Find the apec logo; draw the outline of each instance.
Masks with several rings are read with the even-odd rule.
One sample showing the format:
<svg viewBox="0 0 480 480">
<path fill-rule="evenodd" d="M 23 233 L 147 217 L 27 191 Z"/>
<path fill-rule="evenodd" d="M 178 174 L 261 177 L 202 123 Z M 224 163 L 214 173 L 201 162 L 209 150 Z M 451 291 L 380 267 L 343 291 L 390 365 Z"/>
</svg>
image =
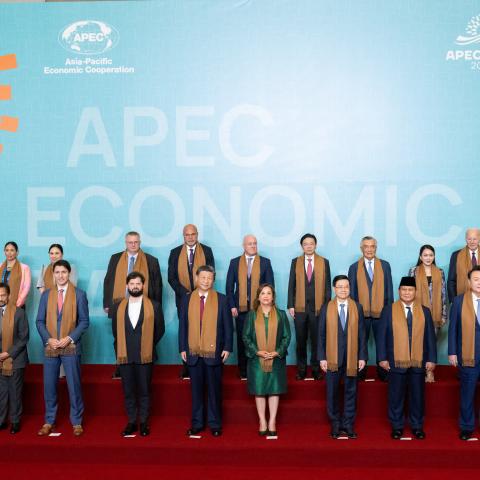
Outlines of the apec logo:
<svg viewBox="0 0 480 480">
<path fill-rule="evenodd" d="M 479 31 L 480 23 L 480 14 L 471 18 L 465 30 L 467 35 L 459 35 L 456 40 L 456 44 L 461 45 L 468 45 L 476 43 L 480 43 L 480 35 Z"/>
<path fill-rule="evenodd" d="M 83 20 L 71 24 L 64 28 L 59 34 L 58 40 L 64 49 L 71 53 L 91 55 L 95 55 L 104 53 L 110 50 L 116 46 L 119 40 L 119 34 L 116 29 L 104 22 L 93 20 Z"/>
</svg>

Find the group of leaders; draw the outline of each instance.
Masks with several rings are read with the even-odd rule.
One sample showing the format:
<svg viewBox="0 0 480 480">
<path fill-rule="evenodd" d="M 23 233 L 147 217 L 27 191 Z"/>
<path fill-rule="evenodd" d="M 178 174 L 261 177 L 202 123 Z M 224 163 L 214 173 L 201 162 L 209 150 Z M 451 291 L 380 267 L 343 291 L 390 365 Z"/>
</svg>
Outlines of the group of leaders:
<svg viewBox="0 0 480 480">
<path fill-rule="evenodd" d="M 459 368 L 461 402 L 459 419 L 460 439 L 469 440 L 475 431 L 474 395 L 480 372 L 480 300 L 479 229 L 470 228 L 465 232 L 466 246 L 452 254 L 447 282 L 443 271 L 435 265 L 435 249 L 430 245 L 421 246 L 417 263 L 401 281 L 398 290 L 399 300 L 394 300 L 390 263 L 377 257 L 377 240 L 367 235 L 359 245 L 363 256 L 348 269 L 348 275 L 338 275 L 331 281 L 329 261 L 316 252 L 317 241 L 313 234 L 306 234 L 299 240 L 303 253 L 292 260 L 288 288 L 288 311 L 294 322 L 296 336 L 297 380 L 306 379 L 308 362 L 315 380 L 326 379 L 327 412 L 331 425 L 331 436 L 356 438 L 355 423 L 358 379 L 365 379 L 368 358 L 367 343 L 371 330 L 375 340 L 378 379 L 388 382 L 388 414 L 394 439 L 402 439 L 405 422 L 405 401 L 408 394 L 408 423 L 415 438 L 424 439 L 424 382 L 433 382 L 437 360 L 436 335 L 447 319 L 447 305 L 451 302 L 448 341 L 448 363 Z M 277 436 L 276 419 L 280 395 L 287 391 L 286 358 L 291 335 L 287 314 L 276 303 L 273 270 L 269 259 L 258 254 L 256 237 L 245 235 L 242 255 L 231 260 L 226 281 L 225 295 L 214 290 L 215 266 L 212 248 L 198 242 L 198 230 L 193 224 L 183 228 L 184 243 L 170 252 L 168 264 L 168 281 L 175 292 L 179 323 L 178 336 L 179 350 L 183 363 L 181 377 L 190 377 L 192 402 L 191 422 L 187 435 L 199 435 L 208 425 L 214 437 L 222 434 L 222 368 L 233 349 L 233 319 L 236 327 L 239 376 L 247 379 L 249 393 L 254 395 L 259 421 L 259 436 Z M 121 435 L 149 435 L 150 390 L 157 345 L 165 331 L 162 309 L 162 281 L 158 259 L 142 250 L 138 232 L 128 232 L 125 237 L 125 250 L 111 256 L 104 282 L 103 306 L 111 320 L 118 375 L 121 379 L 128 422 Z M 45 437 L 54 431 L 57 411 L 57 390 L 59 375 L 66 376 L 70 403 L 70 417 L 75 437 L 83 434 L 83 403 L 80 366 L 82 335 L 90 325 L 86 293 L 75 285 L 76 273 L 64 258 L 62 245 L 54 244 L 49 249 L 50 262 L 43 267 L 37 286 L 41 294 L 36 321 L 37 329 L 44 346 L 44 378 L 45 422 L 37 434 Z M 31 284 L 30 268 L 18 260 L 18 245 L 10 240 L 4 246 L 5 260 L 0 266 L 0 429 L 6 429 L 8 416 L 12 435 L 21 429 L 23 375 L 28 360 L 27 349 L 29 330 L 24 306 Z M 340 386 L 343 381 L 343 402 L 340 401 Z M 310 362 L 306 361 L 310 343 Z"/>
</svg>

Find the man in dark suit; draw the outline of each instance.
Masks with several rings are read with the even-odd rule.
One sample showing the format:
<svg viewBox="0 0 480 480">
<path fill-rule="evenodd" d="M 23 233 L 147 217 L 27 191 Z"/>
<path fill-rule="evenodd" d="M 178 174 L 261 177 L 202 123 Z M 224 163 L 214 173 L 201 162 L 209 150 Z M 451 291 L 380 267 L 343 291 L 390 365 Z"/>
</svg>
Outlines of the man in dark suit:
<svg viewBox="0 0 480 480">
<path fill-rule="evenodd" d="M 195 435 L 205 429 L 205 386 L 207 391 L 208 402 L 207 423 L 214 437 L 222 435 L 222 378 L 223 366 L 233 349 L 233 324 L 226 297 L 213 289 L 215 274 L 213 267 L 205 265 L 198 268 L 196 272 L 196 289 L 190 294 L 183 298 L 180 311 L 179 350 L 182 360 L 186 362 L 190 371 L 192 398 L 192 410 L 191 427 L 187 430 L 187 435 Z"/>
<path fill-rule="evenodd" d="M 480 230 L 477 228 L 470 228 L 466 230 L 465 237 L 466 244 L 463 248 L 452 253 L 450 260 L 448 277 L 447 282 L 448 300 L 452 303 L 455 297 L 470 291 L 468 279 L 467 277 L 472 268 L 480 264 L 479 255 Z"/>
<path fill-rule="evenodd" d="M 448 335 L 448 356 L 450 364 L 459 368 L 460 378 L 460 414 L 459 419 L 460 437 L 463 441 L 471 438 L 475 428 L 475 395 L 477 383 L 480 379 L 480 266 L 476 265 L 468 274 L 469 291 L 454 298 L 450 313 L 450 319 Z"/>
<path fill-rule="evenodd" d="M 195 272 L 200 266 L 209 265 L 215 269 L 215 263 L 213 253 L 211 248 L 203 244 L 198 242 L 198 231 L 196 226 L 188 223 L 183 229 L 183 233 L 184 243 L 171 250 L 168 261 L 168 282 L 174 291 L 178 317 L 180 316 L 180 307 L 183 297 L 195 289 Z M 183 364 L 180 375 L 181 378 L 188 378 L 189 374 L 185 361 Z"/>
<path fill-rule="evenodd" d="M 227 274 L 226 285 L 226 294 L 232 315 L 235 320 L 237 339 L 237 351 L 239 372 L 240 378 L 246 379 L 247 375 L 246 369 L 247 365 L 247 359 L 245 353 L 245 349 L 242 337 L 243 331 L 243 325 L 248 312 L 251 308 L 256 295 L 256 291 L 261 284 L 268 283 L 274 286 L 274 276 L 270 260 L 267 258 L 258 255 L 257 240 L 255 236 L 251 235 L 246 235 L 243 240 L 243 245 L 244 251 L 242 255 L 231 260 Z M 239 271 L 242 273 L 239 280 Z"/>
<path fill-rule="evenodd" d="M 15 434 L 20 431 L 20 423 L 22 411 L 22 396 L 24 373 L 25 368 L 28 362 L 27 345 L 29 337 L 29 329 L 27 317 L 24 309 L 16 307 L 14 303 L 9 303 L 10 289 L 8 284 L 0 283 L 0 344 L 2 349 L 0 355 L 0 430 L 7 428 L 7 413 L 11 424 L 10 433 Z"/>
<path fill-rule="evenodd" d="M 111 310 L 114 304 L 120 302 L 126 295 L 125 282 L 127 275 L 133 271 L 139 271 L 146 279 L 144 288 L 148 297 L 162 305 L 162 280 L 158 258 L 144 252 L 141 248 L 141 241 L 139 233 L 132 231 L 125 234 L 125 242 L 126 250 L 121 252 L 116 253 L 111 256 L 104 281 L 103 298 L 103 306 L 106 313 L 111 318 Z M 120 378 L 118 369 L 117 367 L 112 377 L 117 379 Z"/>
<path fill-rule="evenodd" d="M 327 412 L 331 423 L 331 438 L 338 438 L 343 431 L 351 439 L 358 438 L 354 428 L 354 423 L 356 415 L 357 387 L 357 373 L 365 367 L 368 354 L 365 336 L 365 329 L 363 311 L 361 305 L 350 298 L 350 289 L 348 277 L 344 275 L 339 275 L 334 278 L 333 283 L 335 298 L 323 306 L 320 313 L 318 352 L 318 358 L 320 362 L 320 368 L 326 373 Z M 343 416 L 340 412 L 340 401 L 339 394 L 340 384 L 343 379 L 344 387 Z"/>
<path fill-rule="evenodd" d="M 84 409 L 81 384 L 81 338 L 89 325 L 89 314 L 87 297 L 84 291 L 74 286 L 68 279 L 72 268 L 67 260 L 59 260 L 53 266 L 53 273 L 56 285 L 55 289 L 48 289 L 41 296 L 36 322 L 37 329 L 45 347 L 44 356 L 44 393 L 46 409 L 45 418 L 45 423 L 37 434 L 41 436 L 47 436 L 54 430 L 57 411 L 57 389 L 60 365 L 64 367 L 70 402 L 70 419 L 73 426 L 73 435 L 78 436 L 83 434 L 82 422 Z"/>
<path fill-rule="evenodd" d="M 364 311 L 367 346 L 371 331 L 372 329 L 375 342 L 377 337 L 378 323 L 383 307 L 390 304 L 394 301 L 392 277 L 390 265 L 387 261 L 380 259 L 376 257 L 377 247 L 377 240 L 370 236 L 366 236 L 361 239 L 360 248 L 362 255 L 361 259 L 349 266 L 348 275 L 350 286 L 351 297 L 362 305 Z M 382 381 L 387 381 L 387 372 L 379 366 L 377 357 L 377 377 Z M 359 374 L 359 380 L 365 380 L 368 368 L 364 368 Z"/>
<path fill-rule="evenodd" d="M 132 272 L 127 276 L 126 283 L 129 296 L 118 304 L 114 305 L 112 313 L 112 329 L 116 345 L 117 359 L 119 366 L 125 400 L 125 406 L 129 422 L 122 432 L 123 437 L 131 434 L 137 431 L 137 416 L 140 423 L 140 435 L 147 436 L 150 432 L 148 422 L 150 411 L 150 395 L 153 367 L 153 362 L 157 359 L 156 346 L 165 332 L 165 325 L 161 306 L 156 300 L 151 300 L 143 294 L 144 278 L 140 272 Z"/>
<path fill-rule="evenodd" d="M 324 303 L 329 301 L 331 297 L 331 282 L 329 261 L 316 253 L 317 238 L 312 234 L 306 233 L 300 240 L 300 244 L 303 250 L 303 255 L 293 259 L 291 265 L 288 290 L 288 310 L 294 321 L 296 336 L 297 380 L 305 380 L 307 373 L 307 342 L 310 337 L 311 352 L 310 361 L 312 371 L 312 375 L 315 380 L 321 380 L 321 376 L 319 364 L 317 357 L 318 326 L 320 310 Z"/>
<path fill-rule="evenodd" d="M 435 328 L 429 308 L 425 307 L 414 302 L 416 293 L 415 277 L 402 277 L 399 288 L 399 300 L 385 307 L 382 312 L 378 327 L 376 349 L 380 366 L 389 372 L 388 377 L 388 415 L 392 428 L 391 435 L 393 439 L 399 439 L 403 436 L 404 422 L 404 407 L 406 398 L 408 393 L 409 422 L 414 437 L 418 439 L 425 439 L 425 433 L 423 429 L 425 409 L 424 401 L 425 379 L 425 371 L 434 371 L 437 359 Z"/>
</svg>

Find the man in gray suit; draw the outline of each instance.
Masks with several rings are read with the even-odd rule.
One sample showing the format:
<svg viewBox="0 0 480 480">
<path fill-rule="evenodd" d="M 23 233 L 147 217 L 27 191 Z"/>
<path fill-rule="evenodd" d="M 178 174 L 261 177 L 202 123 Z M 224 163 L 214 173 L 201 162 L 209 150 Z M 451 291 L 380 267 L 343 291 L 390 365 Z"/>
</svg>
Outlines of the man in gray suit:
<svg viewBox="0 0 480 480">
<path fill-rule="evenodd" d="M 24 374 L 24 370 L 28 362 L 27 345 L 29 334 L 28 320 L 24 309 L 20 308 L 9 302 L 10 290 L 8 284 L 0 283 L 0 343 L 1 347 L 0 360 L 0 430 L 7 428 L 6 418 L 9 412 L 11 426 L 10 433 L 15 434 L 20 431 L 20 422 L 22 411 L 22 394 Z"/>
</svg>

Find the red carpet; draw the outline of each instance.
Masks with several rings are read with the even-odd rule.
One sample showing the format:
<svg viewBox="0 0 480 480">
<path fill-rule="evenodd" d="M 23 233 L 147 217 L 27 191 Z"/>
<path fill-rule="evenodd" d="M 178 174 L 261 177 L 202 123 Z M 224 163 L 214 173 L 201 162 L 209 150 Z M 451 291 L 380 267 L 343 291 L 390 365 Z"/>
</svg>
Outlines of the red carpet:
<svg viewBox="0 0 480 480">
<path fill-rule="evenodd" d="M 324 382 L 294 381 L 294 369 L 289 370 L 289 395 L 281 400 L 278 426 L 279 440 L 267 440 L 258 436 L 256 414 L 253 398 L 248 396 L 245 383 L 236 378 L 236 368 L 226 367 L 224 381 L 224 435 L 214 439 L 207 430 L 201 439 L 190 439 L 184 434 L 189 425 L 190 403 L 189 382 L 177 378 L 179 366 L 158 366 L 154 375 L 151 433 L 149 437 L 121 438 L 120 433 L 126 422 L 120 381 L 111 380 L 112 366 L 84 366 L 83 375 L 86 410 L 84 437 L 73 438 L 68 418 L 68 404 L 65 381 L 61 382 L 60 412 L 57 431 L 63 434 L 57 437 L 40 438 L 35 434 L 43 422 L 43 398 L 41 366 L 29 366 L 26 379 L 24 414 L 22 431 L 14 437 L 6 431 L 0 432 L 0 468 L 3 473 L 23 472 L 25 477 L 50 478 L 63 475 L 71 479 L 100 478 L 171 478 L 239 479 L 261 476 L 263 480 L 272 478 L 373 478 L 383 476 L 390 478 L 445 478 L 458 468 L 466 475 L 480 467 L 480 442 L 463 442 L 459 440 L 456 423 L 458 412 L 458 384 L 453 369 L 446 367 L 437 369 L 437 382 L 426 386 L 427 403 L 426 440 L 394 441 L 389 438 L 390 429 L 386 416 L 386 385 L 379 382 L 360 383 L 356 440 L 333 440 L 328 437 L 329 427 L 326 419 Z"/>
</svg>

